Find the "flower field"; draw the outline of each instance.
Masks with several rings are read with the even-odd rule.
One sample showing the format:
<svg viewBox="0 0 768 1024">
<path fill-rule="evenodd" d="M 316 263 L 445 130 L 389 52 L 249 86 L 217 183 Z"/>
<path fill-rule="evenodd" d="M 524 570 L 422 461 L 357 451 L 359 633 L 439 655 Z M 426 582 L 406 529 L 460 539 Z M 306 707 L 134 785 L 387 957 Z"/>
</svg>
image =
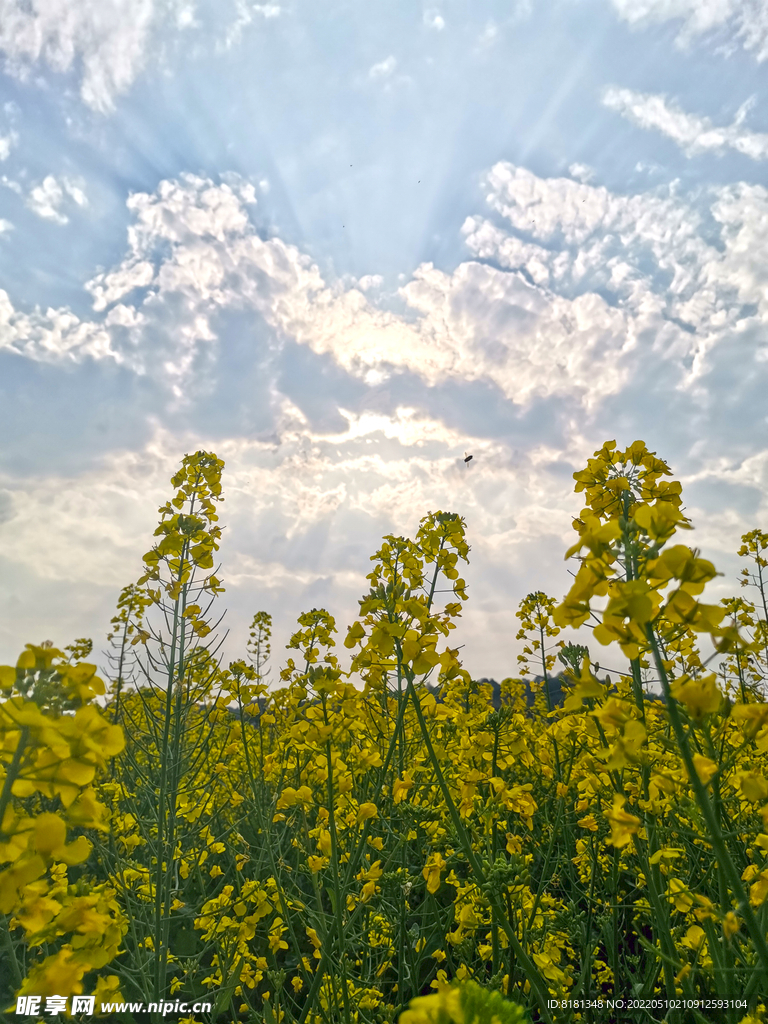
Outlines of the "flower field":
<svg viewBox="0 0 768 1024">
<path fill-rule="evenodd" d="M 576 476 L 573 586 L 561 602 L 539 592 L 524 597 L 517 614 L 520 665 L 497 693 L 463 669 L 452 635 L 467 596 L 460 569 L 470 553 L 462 518 L 442 511 L 424 516 L 413 539 L 387 536 L 373 558 L 359 616 L 341 636 L 327 610 L 302 613 L 283 667 L 272 669 L 269 614 L 256 613 L 244 657 L 224 667 L 217 652 L 223 586 L 216 566 L 223 463 L 209 452 L 184 457 L 138 581 L 122 592 L 111 628 L 108 672 L 90 664 L 91 641 L 26 647 L 15 667 L 0 667 L 0 998 L 10 1021 L 18 996 L 69 997 L 87 992 L 117 1020 L 136 1019 L 124 1003 L 210 1004 L 205 1012 L 174 1011 L 177 1020 L 320 1024 L 621 1021 L 763 1021 L 768 971 L 768 532 L 745 533 L 740 595 L 714 605 L 703 594 L 717 569 L 688 545 L 681 491 L 664 462 L 637 441 L 624 451 L 607 442 Z M 352 654 L 348 673 L 334 654 L 339 642 Z M 558 639 L 565 627 L 580 629 L 579 645 Z M 555 675 L 565 699 L 553 700 Z"/>
</svg>

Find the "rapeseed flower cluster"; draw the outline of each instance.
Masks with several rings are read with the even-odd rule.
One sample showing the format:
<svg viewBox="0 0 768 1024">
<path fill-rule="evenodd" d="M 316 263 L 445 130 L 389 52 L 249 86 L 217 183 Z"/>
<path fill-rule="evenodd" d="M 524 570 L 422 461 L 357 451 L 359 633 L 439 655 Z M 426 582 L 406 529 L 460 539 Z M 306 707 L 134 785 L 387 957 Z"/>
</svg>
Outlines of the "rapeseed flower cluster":
<svg viewBox="0 0 768 1024">
<path fill-rule="evenodd" d="M 108 761 L 122 751 L 124 743 L 122 728 L 111 723 L 93 701 L 106 690 L 94 667 L 79 658 L 89 653 L 90 645 L 80 643 L 63 652 L 49 645 L 27 646 L 15 667 L 0 667 L 0 763 L 3 769 L 0 796 L 0 905 L 6 942 L 4 960 L 19 995 L 69 995 L 83 992 L 83 977 L 109 963 L 117 954 L 126 926 L 114 886 L 82 867 L 92 856 L 95 837 L 108 833 L 107 808 L 99 797 L 97 779 Z M 102 984 L 117 983 L 117 977 L 102 976 Z"/>
<path fill-rule="evenodd" d="M 703 596 L 716 568 L 677 536 L 691 528 L 668 466 L 638 441 L 622 452 L 610 441 L 574 477 L 585 506 L 575 520 L 574 583 L 561 602 L 540 591 L 524 597 L 518 609 L 519 673 L 494 688 L 465 671 L 453 636 L 468 592 L 460 571 L 469 554 L 464 521 L 450 512 L 428 513 L 412 539 L 387 535 L 374 557 L 359 615 L 342 637 L 352 665 L 342 667 L 335 618 L 321 608 L 300 615 L 284 668 L 271 680 L 271 619 L 257 612 L 243 658 L 224 666 L 217 656 L 222 461 L 206 451 L 185 457 L 138 582 L 123 591 L 112 627 L 111 692 L 97 705 L 103 685 L 79 654 L 29 647 L 15 669 L 0 669 L 3 788 L 0 897 L 10 939 L 4 956 L 15 972 L 3 998 L 26 992 L 120 991 L 128 1000 L 209 997 L 213 1019 L 316 1024 L 412 1024 L 606 1019 L 590 1002 L 621 996 L 673 1006 L 650 1019 L 687 1022 L 685 1001 L 721 1000 L 723 1021 L 761 1020 L 760 998 L 768 989 L 768 709 L 764 690 L 768 667 L 768 534 L 755 530 L 743 537 L 746 595 L 708 604 Z M 562 637 L 579 628 L 579 645 Z"/>
</svg>

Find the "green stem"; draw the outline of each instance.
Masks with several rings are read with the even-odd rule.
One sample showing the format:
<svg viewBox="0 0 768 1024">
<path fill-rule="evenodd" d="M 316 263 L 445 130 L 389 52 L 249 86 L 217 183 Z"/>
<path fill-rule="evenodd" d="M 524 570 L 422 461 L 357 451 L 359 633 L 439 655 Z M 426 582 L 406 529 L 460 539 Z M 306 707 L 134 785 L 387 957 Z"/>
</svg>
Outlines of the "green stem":
<svg viewBox="0 0 768 1024">
<path fill-rule="evenodd" d="M 335 806 L 333 784 L 333 764 L 331 742 L 329 738 L 326 742 L 326 753 L 328 769 L 328 778 L 327 783 L 329 811 L 329 828 L 331 839 L 331 851 L 333 875 L 334 899 L 334 904 L 341 971 L 342 994 L 346 1024 L 351 1024 L 351 1015 L 346 970 L 346 959 L 342 905 L 342 893 L 340 881 L 338 850 L 338 840 L 335 819 Z M 324 693 L 322 699 L 324 722 L 328 726 L 327 698 Z"/>
<path fill-rule="evenodd" d="M 707 827 L 711 844 L 728 882 L 739 903 L 739 910 L 744 919 L 761 963 L 763 971 L 768 977 L 768 947 L 763 929 L 759 925 L 741 881 L 740 877 L 726 846 L 715 811 L 706 789 L 696 771 L 687 734 L 680 715 L 676 700 L 672 695 L 670 685 L 652 626 L 647 624 L 646 632 L 660 679 L 671 723 L 689 778 L 697 802 Z"/>
<path fill-rule="evenodd" d="M 173 685 L 179 618 L 179 603 L 178 598 L 174 606 L 174 612 L 171 642 L 171 654 L 168 668 L 166 697 L 162 741 L 158 804 L 157 805 L 157 845 L 156 850 L 154 926 L 156 940 L 159 946 L 155 963 L 155 997 L 161 999 L 165 990 L 165 961 L 161 937 L 163 933 L 163 917 L 168 908 L 164 906 L 164 855 L 166 843 L 165 828 L 165 811 L 168 787 L 170 734 L 173 702 Z"/>
<path fill-rule="evenodd" d="M 10 966 L 14 988 L 17 989 L 21 988 L 23 978 L 16 957 L 11 935 L 9 923 L 6 915 L 2 914 L 0 917 L 0 930 Z"/>
<path fill-rule="evenodd" d="M 22 758 L 29 739 L 29 726 L 22 726 L 18 742 L 10 765 L 7 770 L 2 791 L 0 795 L 0 824 L 4 820 L 6 809 L 12 794 L 12 787 L 18 776 Z M 0 832 L 0 837 L 3 841 L 7 838 L 4 833 Z"/>
<path fill-rule="evenodd" d="M 428 753 L 459 840 L 479 886 L 487 892 L 492 905 L 498 906 L 498 895 L 487 888 L 487 882 L 480 862 L 475 853 L 445 779 L 435 752 L 423 714 L 418 696 L 413 685 L 412 675 L 407 672 L 407 684 Z M 553 1024 L 553 1019 L 547 1005 L 549 994 L 535 965 L 523 948 L 514 930 L 500 908 L 500 921 L 517 960 L 522 967 L 538 1002 L 541 1018 L 549 1024 Z M 400 650 L 397 655 L 401 658 Z"/>
</svg>

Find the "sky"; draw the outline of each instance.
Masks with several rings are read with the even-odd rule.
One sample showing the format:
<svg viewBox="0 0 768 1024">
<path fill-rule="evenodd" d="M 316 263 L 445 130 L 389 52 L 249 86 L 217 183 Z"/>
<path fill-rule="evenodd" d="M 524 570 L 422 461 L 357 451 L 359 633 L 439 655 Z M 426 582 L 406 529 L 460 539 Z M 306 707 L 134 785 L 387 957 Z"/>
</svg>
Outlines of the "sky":
<svg viewBox="0 0 768 1024">
<path fill-rule="evenodd" d="M 500 678 L 516 673 L 517 603 L 533 589 L 562 598 L 574 567 L 563 560 L 581 504 L 571 476 L 606 439 L 625 447 L 639 437 L 671 465 L 696 530 L 686 537 L 725 574 L 708 591 L 715 598 L 737 591 L 739 536 L 768 522 L 768 2 L 762 0 L 339 0 L 0 0 L 0 662 L 14 662 L 25 643 L 91 637 L 99 657 L 121 587 L 137 579 L 174 472 L 186 452 L 212 450 L 225 460 L 222 557 L 227 657 L 241 656 L 254 612 L 272 613 L 276 664 L 299 613 L 324 605 L 346 632 L 382 534 L 414 535 L 422 515 L 438 509 L 460 513 L 467 522 L 469 600 L 453 639 L 472 675 Z"/>
</svg>

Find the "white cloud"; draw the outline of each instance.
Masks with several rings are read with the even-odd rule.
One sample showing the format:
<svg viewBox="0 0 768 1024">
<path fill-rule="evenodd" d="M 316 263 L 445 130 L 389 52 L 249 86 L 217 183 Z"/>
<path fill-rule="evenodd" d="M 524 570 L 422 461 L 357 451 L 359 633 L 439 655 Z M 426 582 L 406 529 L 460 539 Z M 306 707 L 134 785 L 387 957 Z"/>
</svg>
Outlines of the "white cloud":
<svg viewBox="0 0 768 1024">
<path fill-rule="evenodd" d="M 694 38 L 716 33 L 726 36 L 730 48 L 739 45 L 754 53 L 760 62 L 768 57 L 768 8 L 763 0 L 610 0 L 621 18 L 633 25 L 671 21 L 680 22 L 678 45 L 688 46 Z"/>
<path fill-rule="evenodd" d="M 17 181 L 9 178 L 5 175 L 0 177 L 0 184 L 14 192 L 18 195 L 22 195 L 23 191 L 22 185 Z"/>
<path fill-rule="evenodd" d="M 177 29 L 182 30 L 193 27 L 197 27 L 198 23 L 195 17 L 195 6 L 193 0 L 178 0 L 176 7 L 176 13 L 175 22 Z"/>
<path fill-rule="evenodd" d="M 361 291 L 366 292 L 373 289 L 379 289 L 383 284 L 383 277 L 380 275 L 365 275 L 357 281 L 357 286 Z"/>
<path fill-rule="evenodd" d="M 553 457 L 572 457 L 574 452 L 535 447 L 527 454 L 513 453 L 508 444 L 460 434 L 439 420 L 401 408 L 389 416 L 345 413 L 348 429 L 327 434 L 312 429 L 291 403 L 276 396 L 274 438 L 268 441 L 156 430 L 149 442 L 136 450 L 112 452 L 84 471 L 70 475 L 53 473 L 33 478 L 0 474 L 9 516 L 3 526 L 5 561 L 18 572 L 45 582 L 47 596 L 88 586 L 100 597 L 87 622 L 80 618 L 75 635 L 102 636 L 119 588 L 139 575 L 140 561 L 156 523 L 156 509 L 170 494 L 170 478 L 183 451 L 212 448 L 225 461 L 223 522 L 226 528 L 221 554 L 226 592 L 220 607 L 229 607 L 228 624 L 236 626 L 234 641 L 241 644 L 242 625 L 252 617 L 254 598 L 276 613 L 276 640 L 287 635 L 298 611 L 327 602 L 343 627 L 358 611 L 357 599 L 367 590 L 368 556 L 379 546 L 382 533 L 412 533 L 427 509 L 451 509 L 467 516 L 472 550 L 469 582 L 486 571 L 485 599 L 501 597 L 507 581 L 495 578 L 501 561 L 531 590 L 542 567 L 538 561 L 527 575 L 520 572 L 535 540 L 542 539 L 557 563 L 571 534 L 569 510 L 573 503 L 569 481 L 555 481 L 547 468 Z M 462 639 L 474 653 L 473 666 L 480 662 L 489 624 L 481 602 L 473 598 L 466 611 Z M 38 611 L 36 629 L 47 634 L 64 628 L 62 618 L 52 617 L 47 627 Z M 467 444 L 476 454 L 470 468 L 461 459 Z M 18 636 L 7 636 L 5 644 L 20 642 Z M 54 634 L 57 643 L 72 639 Z"/>
<path fill-rule="evenodd" d="M 572 179 L 542 179 L 521 168 L 501 162 L 488 175 L 488 201 L 497 218 L 469 217 L 462 230 L 473 257 L 449 273 L 423 264 L 399 290 L 410 312 L 405 316 L 381 309 L 364 294 L 382 283 L 372 274 L 351 285 L 327 282 L 306 254 L 277 238 L 261 239 L 250 217 L 253 187 L 231 175 L 223 185 L 192 175 L 161 183 L 154 194 L 137 193 L 127 201 L 133 216 L 124 261 L 88 282 L 96 313 L 107 316 L 102 324 L 67 320 L 66 330 L 29 321 L 36 338 L 25 346 L 23 317 L 6 343 L 34 358 L 61 358 L 110 357 L 141 373 L 151 373 L 178 390 L 202 359 L 215 360 L 217 337 L 214 322 L 220 310 L 243 310 L 262 317 L 277 338 L 292 338 L 368 383 L 382 382 L 395 371 L 407 370 L 431 385 L 450 380 L 489 382 L 518 405 L 552 395 L 567 396 L 589 408 L 624 388 L 639 362 L 652 356 L 678 367 L 680 386 L 693 386 L 708 364 L 708 354 L 735 332 L 768 320 L 768 192 L 760 186 L 741 185 L 712 191 L 709 215 L 722 233 L 717 244 L 703 233 L 701 214 L 671 191 L 622 196 Z"/>
<path fill-rule="evenodd" d="M 42 324 L 8 316 L 15 327 L 6 344 L 35 358 L 110 357 L 136 369 L 178 381 L 188 376 L 201 353 L 210 351 L 217 337 L 210 324 L 218 309 L 245 309 L 261 315 L 277 334 L 329 355 L 347 371 L 371 383 L 404 368 L 432 384 L 451 378 L 494 382 L 514 402 L 527 402 L 537 395 L 570 394 L 592 401 L 619 388 L 627 372 L 620 356 L 633 345 L 633 328 L 624 311 L 610 306 L 594 291 L 571 299 L 552 293 L 514 272 L 467 261 L 451 275 L 425 264 L 400 291 L 415 318 L 378 310 L 365 296 L 363 289 L 380 285 L 373 275 L 346 289 L 339 283 L 329 285 L 305 254 L 277 238 L 261 240 L 246 211 L 253 192 L 246 183 L 217 184 L 189 175 L 176 182 L 162 182 L 155 194 L 136 194 L 127 201 L 135 219 L 128 231 L 128 252 L 120 265 L 95 277 L 88 284 L 96 312 L 108 314 L 104 324 L 85 324 L 61 311 L 50 315 L 45 344 L 38 339 Z M 52 187 L 45 193 L 55 214 L 58 195 Z M 25 345 L 22 338 L 25 325 L 37 335 Z"/>
<path fill-rule="evenodd" d="M 3 527 L 20 547 L 13 560 L 24 564 L 46 581 L 71 578 L 97 585 L 119 587 L 137 576 L 140 539 L 151 528 L 153 507 L 162 494 L 162 482 L 172 464 L 156 443 L 151 443 L 142 451 L 109 455 L 97 470 L 83 473 L 78 480 L 55 475 L 24 480 L 7 479 L 13 496 L 14 518 Z M 103 563 L 103 578 L 99 580 L 98 562 Z M 101 559 L 92 557 L 96 547 L 101 551 Z M 94 546 L 89 549 L 88 538 L 90 532 Z M 51 502 L 50 495 L 58 494 L 57 502 Z M 140 497 L 145 486 L 147 498 Z"/>
<path fill-rule="evenodd" d="M 164 318 L 163 308 L 172 309 L 177 372 L 190 366 L 197 346 L 211 341 L 210 318 L 216 308 L 249 308 L 260 313 L 281 336 L 292 337 L 319 353 L 328 353 L 344 368 L 368 381 L 385 379 L 390 369 L 407 368 L 432 383 L 452 377 L 492 380 L 514 400 L 525 401 L 537 394 L 590 392 L 594 395 L 610 392 L 620 385 L 624 370 L 613 368 L 607 351 L 621 351 L 627 343 L 625 315 L 594 294 L 568 299 L 550 296 L 518 275 L 469 262 L 450 276 L 425 264 L 400 293 L 418 317 L 416 321 L 381 311 L 367 301 L 362 290 L 379 283 L 372 278 L 345 290 L 339 285 L 328 285 L 308 258 L 279 239 L 262 240 L 257 235 L 234 188 L 188 176 L 179 182 L 164 182 L 154 196 L 136 195 L 129 202 L 137 220 L 129 231 L 129 254 L 120 266 L 95 278 L 88 286 L 98 312 L 127 297 L 137 287 L 148 289 L 141 305 L 143 315 Z M 596 375 L 588 364 L 597 354 L 604 369 Z M 139 343 L 126 358 L 141 359 Z"/>
<path fill-rule="evenodd" d="M 68 309 L 49 309 L 44 312 L 37 308 L 31 313 L 25 313 L 14 308 L 6 292 L 0 289 L 0 350 L 5 349 L 39 362 L 81 361 L 87 357 L 98 359 L 109 358 L 117 359 L 117 353 L 113 351 L 109 334 L 101 325 L 81 320 Z"/>
<path fill-rule="evenodd" d="M 328 444 L 340 445 L 376 434 L 381 434 L 384 438 L 396 440 L 403 447 L 422 447 L 431 442 L 438 442 L 457 452 L 468 441 L 467 437 L 448 426 L 443 422 L 424 415 L 416 408 L 400 406 L 391 414 L 369 412 L 357 413 L 340 407 L 339 412 L 347 422 L 347 428 L 343 433 L 326 435 Z M 472 442 L 479 453 L 488 449 L 488 444 L 477 438 Z"/>
<path fill-rule="evenodd" d="M 58 181 L 54 175 L 48 175 L 39 185 L 31 189 L 27 197 L 26 204 L 32 211 L 42 218 L 51 220 L 61 225 L 68 224 L 68 217 L 60 208 L 70 200 L 80 207 L 87 206 L 87 198 L 81 186 L 76 182 L 65 177 Z"/>
<path fill-rule="evenodd" d="M 371 66 L 369 70 L 369 77 L 372 79 L 381 79 L 390 77 L 394 72 L 397 66 L 397 60 L 392 54 L 386 59 Z"/>
<path fill-rule="evenodd" d="M 481 46 L 488 46 L 492 44 L 497 40 L 499 33 L 498 26 L 491 20 L 489 20 L 486 25 L 483 31 L 478 38 L 478 44 Z"/>
<path fill-rule="evenodd" d="M 83 101 L 95 110 L 106 113 L 114 108 L 115 98 L 128 90 L 145 63 L 153 29 L 160 20 L 171 19 L 179 29 L 192 24 L 190 4 L 183 0 L 0 0 L 0 51 L 5 54 L 5 69 L 12 74 L 26 77 L 33 66 L 43 63 L 56 72 L 68 72 L 75 67 L 80 78 L 80 93 Z"/>
<path fill-rule="evenodd" d="M 423 18 L 423 22 L 426 27 L 436 31 L 442 31 L 445 27 L 446 24 L 444 19 L 438 10 L 433 8 L 424 11 Z"/>
<path fill-rule="evenodd" d="M 11 151 L 18 143 L 18 135 L 15 131 L 11 131 L 6 135 L 0 135 L 0 162 L 5 161 L 9 156 Z"/>
<path fill-rule="evenodd" d="M 226 50 L 238 44 L 242 37 L 244 30 L 260 18 L 267 20 L 275 19 L 280 16 L 282 10 L 280 5 L 272 3 L 261 4 L 249 2 L 245 0 L 236 0 L 236 17 L 228 29 L 224 41 L 218 48 Z"/>
<path fill-rule="evenodd" d="M 718 346 L 729 344 L 743 332 L 768 326 L 768 192 L 764 187 L 742 184 L 711 190 L 709 215 L 719 229 L 720 238 L 706 236 L 701 214 L 671 190 L 624 196 L 566 179 L 540 179 L 521 168 L 501 163 L 489 174 L 489 203 L 508 224 L 507 230 L 481 218 L 469 218 L 464 229 L 470 249 L 480 257 L 523 274 L 546 294 L 573 299 L 562 309 L 567 322 L 574 317 L 579 301 L 603 294 L 611 299 L 602 315 L 625 339 L 621 357 L 613 360 L 614 379 L 630 372 L 633 357 L 671 360 L 680 367 L 680 387 L 695 387 Z M 594 363 L 595 387 L 608 394 L 612 380 L 604 378 L 601 364 Z M 596 323 L 581 314 L 586 330 L 580 344 L 592 335 Z"/>
<path fill-rule="evenodd" d="M 708 117 L 686 113 L 677 103 L 663 95 L 641 93 L 625 88 L 609 87 L 604 91 L 602 101 L 605 106 L 645 129 L 657 130 L 672 140 L 690 157 L 707 152 L 721 153 L 729 148 L 756 160 L 768 160 L 768 133 L 752 132 L 742 127 L 744 119 L 753 102 L 749 101 L 740 108 L 732 124 L 727 126 L 715 126 Z"/>
<path fill-rule="evenodd" d="M 596 178 L 594 170 L 587 165 L 578 162 L 570 165 L 568 169 L 569 174 L 575 179 L 584 183 L 588 183 Z"/>
<path fill-rule="evenodd" d="M 666 390 L 709 387 L 703 373 L 739 343 L 739 371 L 745 379 L 760 367 L 750 365 L 749 331 L 762 338 L 768 319 L 768 189 L 744 184 L 712 190 L 703 213 L 670 189 L 623 196 L 571 178 L 540 178 L 523 168 L 500 162 L 487 175 L 488 212 L 467 219 L 463 230 L 470 256 L 450 273 L 425 263 L 402 284 L 405 315 L 381 309 L 370 299 L 365 278 L 355 283 L 326 280 L 307 255 L 278 238 L 261 239 L 253 220 L 253 188 L 232 174 L 221 184 L 191 174 L 131 197 L 126 257 L 90 281 L 94 320 L 80 320 L 68 310 L 19 311 L 0 293 L 0 345 L 28 358 L 54 362 L 111 359 L 189 396 L 216 374 L 221 312 L 259 323 L 272 353 L 288 340 L 322 355 L 310 385 L 290 400 L 259 349 L 263 420 L 246 438 L 231 426 L 165 431 L 160 421 L 149 444 L 111 454 L 70 476 L 0 475 L 0 488 L 10 494 L 4 552 L 15 570 L 71 593 L 75 582 L 116 588 L 137 576 L 138 562 L 181 451 L 212 447 L 226 460 L 224 574 L 236 623 L 248 620 L 256 587 L 278 614 L 278 635 L 288 635 L 290 611 L 327 602 L 342 621 L 355 612 L 371 552 L 383 532 L 411 532 L 426 509 L 447 508 L 467 515 L 473 552 L 467 579 L 481 580 L 483 595 L 470 601 L 462 630 L 471 667 L 490 672 L 509 624 L 493 619 L 508 604 L 511 579 L 519 595 L 542 584 L 561 594 L 569 582 L 561 562 L 577 507 L 570 476 L 603 438 L 593 438 L 604 399 L 630 393 L 638 374 L 664 380 Z M 751 450 L 721 465 L 716 454 L 698 463 L 711 478 L 764 491 L 766 458 Z M 373 401 L 358 383 L 339 400 L 319 379 L 330 361 L 362 382 L 408 373 L 407 399 L 384 387 Z M 481 399 L 445 398 L 475 383 L 479 394 L 507 396 L 509 417 L 502 430 L 486 427 L 484 406 L 471 428 L 463 416 Z M 541 409 L 564 420 L 546 441 L 521 438 L 517 425 Z M 709 521 L 706 543 L 728 547 L 749 523 L 739 516 Z M 332 412 L 325 420 L 311 410 L 320 395 Z"/>
<path fill-rule="evenodd" d="M 432 386 L 449 380 L 487 382 L 519 406 L 556 395 L 595 410 L 606 396 L 618 394 L 648 358 L 670 364 L 681 388 L 696 388 L 718 347 L 747 330 L 768 324 L 768 190 L 745 184 L 713 190 L 707 215 L 721 230 L 717 241 L 704 233 L 702 215 L 671 190 L 623 196 L 571 179 L 543 179 L 522 168 L 501 162 L 487 175 L 488 201 L 495 218 L 469 217 L 462 230 L 472 257 L 449 273 L 424 263 L 399 290 L 408 315 L 382 310 L 365 294 L 382 283 L 372 274 L 351 285 L 326 281 L 307 255 L 278 238 L 261 239 L 249 215 L 254 196 L 252 186 L 233 175 L 223 185 L 192 175 L 161 183 L 154 194 L 138 193 L 127 201 L 133 218 L 122 263 L 95 276 L 87 285 L 99 318 L 87 323 L 65 310 L 20 314 L 6 300 L 0 335 L 3 345 L 37 360 L 108 358 L 163 381 L 179 396 L 200 371 L 201 359 L 215 366 L 218 341 L 216 323 L 219 312 L 239 310 L 264 319 L 275 339 L 289 338 L 333 360 L 347 372 L 369 384 L 382 383 L 394 372 L 407 371 Z"/>
<path fill-rule="evenodd" d="M 60 223 L 67 223 L 67 217 L 61 217 L 56 208 L 64 200 L 64 192 L 54 176 L 48 176 L 41 184 L 30 191 L 27 205 L 40 216 L 49 219 L 59 220 Z"/>
<path fill-rule="evenodd" d="M 47 604 L 61 603 L 47 621 L 39 607 L 33 621 L 21 635 L 3 623 L 0 637 L 11 658 L 20 640 L 50 638 L 63 644 L 76 635 L 102 636 L 120 587 L 136 578 L 156 520 L 156 509 L 171 494 L 168 481 L 184 451 L 213 448 L 225 461 L 222 522 L 226 527 L 221 553 L 226 593 L 220 602 L 233 633 L 224 657 L 235 657 L 255 608 L 266 607 L 275 614 L 275 657 L 299 610 L 327 604 L 342 628 L 358 610 L 357 599 L 366 589 L 365 574 L 382 533 L 411 534 L 427 509 L 456 510 L 467 518 L 471 565 L 462 571 L 470 585 L 470 598 L 454 642 L 463 643 L 467 666 L 478 674 L 498 671 L 512 618 L 509 601 L 543 585 L 558 597 L 569 585 L 562 554 L 572 537 L 571 517 L 580 507 L 567 472 L 553 473 L 553 465 L 570 470 L 583 464 L 593 447 L 575 426 L 563 444 L 528 443 L 523 451 L 507 436 L 498 440 L 461 431 L 452 422 L 449 408 L 440 419 L 408 406 L 387 413 L 340 409 L 345 427 L 324 432 L 313 427 L 291 401 L 273 391 L 273 431 L 268 440 L 156 428 L 149 442 L 132 451 L 112 452 L 80 472 L 38 475 L 0 473 L 0 516 L 5 509 L 4 558 L 23 579 L 44 581 Z M 700 542 L 728 550 L 751 523 L 745 517 L 731 514 L 703 522 Z M 764 455 L 707 467 L 716 478 L 726 472 L 738 483 L 764 482 L 768 462 Z M 67 603 L 87 585 L 91 596 L 75 618 Z M 476 455 L 469 468 L 461 460 L 465 447 Z M 14 608 L 15 627 L 28 612 Z"/>
</svg>

